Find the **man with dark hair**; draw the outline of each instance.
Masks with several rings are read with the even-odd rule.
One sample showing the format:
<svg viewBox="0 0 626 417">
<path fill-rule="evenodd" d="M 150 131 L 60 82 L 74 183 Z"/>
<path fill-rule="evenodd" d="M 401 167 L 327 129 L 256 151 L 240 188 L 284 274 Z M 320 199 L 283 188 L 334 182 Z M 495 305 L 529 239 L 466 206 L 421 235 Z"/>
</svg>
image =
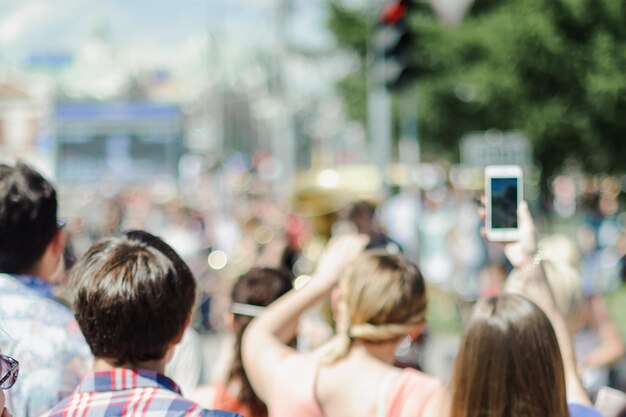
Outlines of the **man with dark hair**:
<svg viewBox="0 0 626 417">
<path fill-rule="evenodd" d="M 95 357 L 94 371 L 85 378 L 74 394 L 62 401 L 42 417 L 64 417 L 70 415 L 85 417 L 122 417 L 139 416 L 154 417 L 203 416 L 225 417 L 238 415 L 221 411 L 209 411 L 182 397 L 179 387 L 164 374 L 165 367 L 189 323 L 195 298 L 196 283 L 189 269 L 172 248 L 156 237 L 145 232 L 133 231 L 121 237 L 106 238 L 93 245 L 74 267 L 70 279 L 78 323 Z"/>
<path fill-rule="evenodd" d="M 71 311 L 57 300 L 53 294 L 51 281 L 59 266 L 63 251 L 62 224 L 57 218 L 57 205 L 56 192 L 49 182 L 33 169 L 22 163 L 14 166 L 0 165 L 0 329 L 0 349 L 19 360 L 22 375 L 18 384 L 7 394 L 9 407 L 16 416 L 31 417 L 37 416 L 71 393 L 88 370 L 92 361 L 89 349 L 78 327 Z"/>
</svg>

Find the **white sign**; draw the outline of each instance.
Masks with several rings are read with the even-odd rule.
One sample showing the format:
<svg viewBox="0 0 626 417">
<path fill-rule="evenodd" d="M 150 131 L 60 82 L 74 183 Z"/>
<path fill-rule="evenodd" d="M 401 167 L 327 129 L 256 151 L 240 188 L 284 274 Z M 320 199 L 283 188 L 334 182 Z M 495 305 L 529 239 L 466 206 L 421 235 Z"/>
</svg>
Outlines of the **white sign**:
<svg viewBox="0 0 626 417">
<path fill-rule="evenodd" d="M 466 134 L 461 140 L 461 162 L 466 166 L 474 166 L 483 167 L 489 165 L 507 165 L 511 164 L 518 165 L 525 167 L 532 165 L 532 147 L 528 138 L 520 132 L 502 132 L 495 130 L 489 130 L 484 132 L 477 132 Z"/>
</svg>

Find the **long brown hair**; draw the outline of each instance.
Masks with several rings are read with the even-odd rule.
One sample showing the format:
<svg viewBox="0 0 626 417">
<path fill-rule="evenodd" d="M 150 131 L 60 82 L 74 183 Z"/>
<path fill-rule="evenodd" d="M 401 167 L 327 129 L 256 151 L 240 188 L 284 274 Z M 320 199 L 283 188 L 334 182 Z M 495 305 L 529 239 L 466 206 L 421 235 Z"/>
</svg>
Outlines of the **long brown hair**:
<svg viewBox="0 0 626 417">
<path fill-rule="evenodd" d="M 231 291 L 231 302 L 236 303 L 263 307 L 267 306 L 292 289 L 292 276 L 288 271 L 269 268 L 255 268 L 240 277 Z M 243 366 L 241 352 L 241 342 L 243 333 L 254 317 L 246 315 L 235 313 L 233 315 L 234 330 L 236 335 L 234 360 L 230 370 L 227 383 L 238 382 L 240 386 L 238 397 L 239 402 L 248 408 L 254 417 L 267 417 L 267 409 L 265 405 L 258 397 L 254 391 L 248 379 Z"/>
<path fill-rule="evenodd" d="M 549 320 L 540 308 L 520 295 L 503 295 L 499 297 L 482 300 L 477 304 L 465 332 L 456 361 L 452 381 L 452 396 L 451 417 L 568 417 L 564 371 L 557 338 Z"/>
</svg>

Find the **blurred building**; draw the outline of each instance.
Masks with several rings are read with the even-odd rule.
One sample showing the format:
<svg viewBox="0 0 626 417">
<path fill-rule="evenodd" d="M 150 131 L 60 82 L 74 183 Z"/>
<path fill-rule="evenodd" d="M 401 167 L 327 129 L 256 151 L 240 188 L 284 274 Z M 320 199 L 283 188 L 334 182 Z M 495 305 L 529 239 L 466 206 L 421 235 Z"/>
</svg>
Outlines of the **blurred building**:
<svg viewBox="0 0 626 417">
<path fill-rule="evenodd" d="M 55 107 L 56 164 L 57 179 L 66 182 L 106 182 L 129 183 L 148 181 L 168 181 L 175 182 L 178 177 L 178 162 L 182 152 L 183 120 L 179 105 L 132 101 L 134 102 L 84 102 L 60 103 Z"/>
<path fill-rule="evenodd" d="M 180 106 L 183 117 L 183 152 L 199 156 L 205 166 L 213 166 L 233 154 L 242 154 L 252 161 L 257 153 L 272 155 L 277 179 L 286 185 L 298 170 L 364 161 L 365 133 L 348 120 L 335 90 L 336 81 L 351 70 L 352 60 L 336 50 L 333 37 L 326 28 L 327 6 L 326 0 L 216 0 L 184 3 L 168 0 L 153 4 L 143 0 L 128 3 L 118 0 L 98 4 L 60 0 L 53 4 L 40 0 L 24 6 L 19 2 L 0 6 L 0 66 L 46 79 L 49 85 L 48 102 L 71 103 L 175 103 Z M 38 131 L 33 136 L 51 139 L 50 128 L 35 127 L 20 129 Z M 17 81 L 17 90 L 30 90 L 30 80 L 25 87 Z M 170 18 L 173 11 L 182 18 L 173 23 Z M 25 91 L 22 100 L 33 97 L 30 91 Z M 11 119 L 33 119 L 22 114 Z M 47 114 L 51 114 L 52 105 L 48 103 Z"/>
<path fill-rule="evenodd" d="M 47 83 L 35 80 L 19 75 L 10 75 L 6 73 L 0 75 L 0 159 L 7 160 L 13 160 L 20 159 L 36 165 L 39 169 L 49 173 L 52 169 L 52 159 L 53 149 L 49 123 L 53 100 L 52 91 Z"/>
</svg>

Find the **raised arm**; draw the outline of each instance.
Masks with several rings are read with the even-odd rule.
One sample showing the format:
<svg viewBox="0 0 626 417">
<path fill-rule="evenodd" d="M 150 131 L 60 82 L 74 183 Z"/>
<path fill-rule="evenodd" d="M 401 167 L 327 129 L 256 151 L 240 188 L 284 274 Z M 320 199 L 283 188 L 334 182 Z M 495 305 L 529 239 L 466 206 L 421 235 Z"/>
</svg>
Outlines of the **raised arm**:
<svg viewBox="0 0 626 417">
<path fill-rule="evenodd" d="M 506 291 L 522 294 L 539 306 L 544 312 L 553 326 L 560 348 L 564 369 L 568 401 L 579 404 L 591 406 L 591 403 L 583 387 L 577 371 L 576 360 L 571 338 L 565 321 L 557 307 L 543 267 L 541 254 L 536 252 L 536 232 L 534 224 L 526 203 L 521 203 L 519 210 L 520 232 L 520 241 L 505 246 L 505 253 L 516 271 L 507 284 Z"/>
<path fill-rule="evenodd" d="M 244 333 L 242 343 L 242 357 L 245 370 L 251 384 L 260 399 L 267 403 L 274 383 L 273 379 L 275 371 L 287 357 L 296 351 L 286 345 L 294 329 L 297 325 L 298 319 L 306 310 L 325 299 L 337 283 L 341 273 L 345 266 L 355 259 L 365 247 L 368 241 L 367 236 L 344 236 L 331 240 L 320 259 L 318 266 L 310 282 L 298 291 L 293 290 L 271 304 L 261 316 L 252 321 Z"/>
</svg>

